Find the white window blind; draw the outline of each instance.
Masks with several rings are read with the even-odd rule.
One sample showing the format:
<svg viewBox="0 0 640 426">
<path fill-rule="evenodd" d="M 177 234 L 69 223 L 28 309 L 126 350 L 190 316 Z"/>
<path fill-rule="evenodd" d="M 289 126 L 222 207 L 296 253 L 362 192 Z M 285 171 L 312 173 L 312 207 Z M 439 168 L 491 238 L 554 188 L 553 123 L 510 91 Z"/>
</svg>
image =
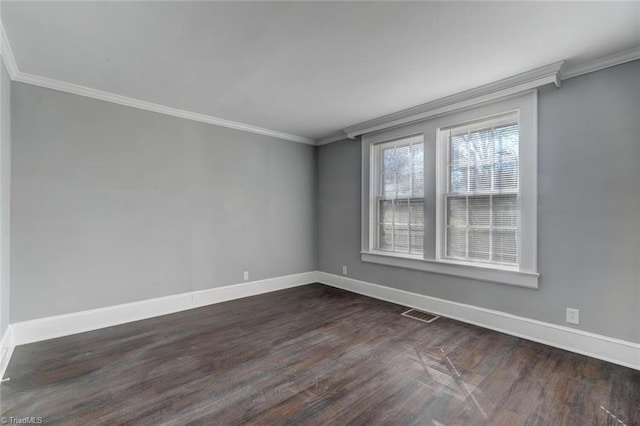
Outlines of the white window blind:
<svg viewBox="0 0 640 426">
<path fill-rule="evenodd" d="M 518 111 L 468 124 L 450 127 L 440 131 L 440 141 L 444 148 L 446 166 L 439 169 L 447 175 L 440 178 L 443 186 L 440 192 L 444 209 L 444 219 L 442 257 L 446 259 L 514 266 L 519 264 L 520 209 L 519 204 L 519 172 L 520 168 Z"/>
<path fill-rule="evenodd" d="M 375 175 L 376 233 L 376 246 L 377 250 L 413 254 L 422 254 L 424 241 L 424 144 L 422 135 L 374 145 L 374 154 Z"/>
</svg>

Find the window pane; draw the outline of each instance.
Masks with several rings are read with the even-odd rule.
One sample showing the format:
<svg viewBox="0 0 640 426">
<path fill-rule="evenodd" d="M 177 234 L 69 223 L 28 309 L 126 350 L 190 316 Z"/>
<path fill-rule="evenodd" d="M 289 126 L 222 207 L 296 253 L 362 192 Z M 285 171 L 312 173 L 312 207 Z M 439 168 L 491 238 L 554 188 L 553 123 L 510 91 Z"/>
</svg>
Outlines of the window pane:
<svg viewBox="0 0 640 426">
<path fill-rule="evenodd" d="M 450 157 L 451 163 L 456 164 L 466 165 L 470 161 L 469 142 L 469 137 L 467 133 L 462 135 L 452 136 L 450 139 Z"/>
<path fill-rule="evenodd" d="M 496 189 L 503 190 L 511 189 L 513 190 L 518 188 L 519 180 L 519 126 L 516 124 L 498 127 L 494 130 L 496 157 L 495 172 L 495 183 Z"/>
<path fill-rule="evenodd" d="M 484 164 L 471 168 L 469 171 L 471 175 L 470 178 L 470 186 L 469 188 L 471 192 L 484 192 L 491 191 L 492 187 L 492 174 L 493 164 Z"/>
<path fill-rule="evenodd" d="M 383 172 L 392 172 L 396 170 L 395 161 L 395 147 L 383 148 Z"/>
<path fill-rule="evenodd" d="M 493 233 L 493 245 L 494 251 L 492 260 L 496 262 L 516 264 L 518 262 L 517 249 L 517 235 L 516 231 L 496 230 Z"/>
<path fill-rule="evenodd" d="M 393 224 L 393 208 L 392 201 L 388 200 L 380 200 L 379 222 L 386 224 Z"/>
<path fill-rule="evenodd" d="M 397 176 L 396 180 L 397 188 L 397 196 L 410 196 L 411 192 L 411 166 L 410 145 L 405 145 L 407 146 L 396 147 L 396 158 L 397 170 L 396 168 Z"/>
<path fill-rule="evenodd" d="M 495 227 L 516 227 L 518 224 L 518 210 L 517 195 L 501 195 L 493 197 L 493 223 Z"/>
<path fill-rule="evenodd" d="M 382 195 L 386 197 L 391 197 L 395 196 L 396 191 L 395 180 L 396 176 L 395 147 L 383 149 L 383 158 L 382 183 L 383 181 L 382 190 Z"/>
<path fill-rule="evenodd" d="M 490 190 L 491 181 L 490 176 L 490 172 L 487 168 L 490 157 L 488 139 L 485 131 L 479 132 L 478 131 L 469 133 L 470 159 L 472 165 L 470 168 L 470 174 L 469 191 L 483 191 Z"/>
<path fill-rule="evenodd" d="M 452 192 L 468 192 L 469 168 L 466 166 L 460 166 L 456 164 L 452 164 L 450 167 L 450 173 L 449 180 L 450 178 L 449 191 Z"/>
<path fill-rule="evenodd" d="M 379 248 L 383 250 L 389 250 L 389 251 L 393 250 L 393 225 L 383 225 L 379 227 Z"/>
<path fill-rule="evenodd" d="M 396 225 L 400 224 L 404 225 L 408 225 L 409 221 L 409 200 L 394 200 L 394 206 L 395 216 L 394 221 Z"/>
<path fill-rule="evenodd" d="M 447 229 L 447 246 L 446 255 L 449 257 L 455 257 L 462 258 L 466 257 L 466 228 L 459 228 L 451 227 Z"/>
<path fill-rule="evenodd" d="M 422 196 L 424 193 L 424 143 L 412 145 L 411 149 L 411 153 L 413 164 L 412 180 L 413 184 L 412 189 L 412 196 Z"/>
<path fill-rule="evenodd" d="M 449 192 L 465 192 L 468 190 L 469 168 L 469 164 L 468 135 L 451 136 L 450 145 L 449 188 Z"/>
<path fill-rule="evenodd" d="M 469 207 L 469 224 L 472 226 L 484 226 L 488 227 L 491 223 L 491 203 L 490 196 L 485 196 L 483 197 L 469 197 L 468 203 Z"/>
<path fill-rule="evenodd" d="M 382 196 L 387 197 L 395 197 L 395 173 L 389 172 L 385 172 L 387 173 L 382 173 Z"/>
<path fill-rule="evenodd" d="M 510 125 L 497 127 L 494 130 L 494 135 L 496 146 L 496 156 L 506 156 L 519 157 L 519 125 L 515 123 Z"/>
<path fill-rule="evenodd" d="M 470 229 L 468 235 L 468 258 L 476 260 L 489 260 L 491 247 L 490 236 L 490 230 L 484 230 Z"/>
<path fill-rule="evenodd" d="M 423 253 L 423 249 L 424 233 L 422 227 L 417 227 L 415 228 L 412 226 L 410 238 L 410 252 L 419 254 Z"/>
<path fill-rule="evenodd" d="M 493 152 L 493 137 L 491 129 L 483 129 L 476 131 L 470 132 L 469 137 L 471 156 L 471 160 L 476 164 L 483 164 L 491 161 Z"/>
<path fill-rule="evenodd" d="M 447 224 L 455 226 L 467 226 L 467 206 L 466 197 L 451 197 L 447 199 Z"/>
<path fill-rule="evenodd" d="M 495 190 L 517 190 L 519 185 L 519 163 L 518 159 L 508 158 L 500 158 L 496 160 L 495 169 Z"/>
<path fill-rule="evenodd" d="M 410 200 L 410 205 L 411 223 L 412 227 L 417 226 L 424 226 L 424 200 Z"/>
<path fill-rule="evenodd" d="M 399 252 L 409 252 L 409 233 L 408 226 L 395 226 L 394 237 L 394 251 Z"/>
</svg>

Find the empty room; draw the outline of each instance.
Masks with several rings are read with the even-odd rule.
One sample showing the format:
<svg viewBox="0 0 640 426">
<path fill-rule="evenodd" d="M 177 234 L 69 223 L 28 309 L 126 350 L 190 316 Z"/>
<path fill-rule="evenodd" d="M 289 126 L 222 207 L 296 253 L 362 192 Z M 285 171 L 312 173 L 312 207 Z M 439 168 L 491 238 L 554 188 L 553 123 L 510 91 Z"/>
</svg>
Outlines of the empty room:
<svg viewBox="0 0 640 426">
<path fill-rule="evenodd" d="M 532 2 L 0 1 L 0 423 L 80 425 L 593 425 L 640 426 L 640 2 Z"/>
</svg>

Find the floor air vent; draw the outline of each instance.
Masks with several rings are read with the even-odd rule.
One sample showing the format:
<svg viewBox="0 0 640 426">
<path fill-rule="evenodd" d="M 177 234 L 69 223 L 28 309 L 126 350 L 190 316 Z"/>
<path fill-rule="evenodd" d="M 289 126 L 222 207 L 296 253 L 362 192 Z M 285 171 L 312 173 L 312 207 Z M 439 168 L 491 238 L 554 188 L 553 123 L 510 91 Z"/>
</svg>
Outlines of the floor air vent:
<svg viewBox="0 0 640 426">
<path fill-rule="evenodd" d="M 414 309 L 409 309 L 401 314 L 401 315 L 420 321 L 427 323 L 431 323 L 441 317 L 434 314 Z"/>
</svg>

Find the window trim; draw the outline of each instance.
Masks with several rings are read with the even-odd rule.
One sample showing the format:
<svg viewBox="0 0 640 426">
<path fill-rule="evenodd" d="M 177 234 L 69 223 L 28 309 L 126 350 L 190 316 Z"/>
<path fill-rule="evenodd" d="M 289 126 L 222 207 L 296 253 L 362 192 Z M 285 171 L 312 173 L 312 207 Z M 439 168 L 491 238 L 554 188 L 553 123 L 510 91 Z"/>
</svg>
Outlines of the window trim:
<svg viewBox="0 0 640 426">
<path fill-rule="evenodd" d="M 362 239 L 361 260 L 365 262 L 467 278 L 528 288 L 537 289 L 539 276 L 537 267 L 537 90 L 533 89 L 479 105 L 460 109 L 435 117 L 367 135 L 362 139 Z M 521 250 L 519 267 L 491 264 L 485 264 L 443 259 L 441 255 L 442 245 L 441 223 L 443 219 L 440 191 L 441 186 L 440 157 L 442 147 L 438 138 L 440 129 L 463 123 L 480 120 L 513 110 L 520 110 L 520 154 Z M 400 253 L 375 251 L 375 244 L 371 240 L 371 227 L 375 225 L 375 210 L 370 209 L 372 185 L 375 185 L 375 175 L 371 173 L 373 149 L 374 144 L 406 138 L 424 133 L 425 154 L 425 186 L 428 179 L 427 174 L 433 172 L 427 170 L 427 146 L 435 143 L 435 177 L 431 177 L 435 182 L 436 223 L 430 238 L 435 237 L 435 253 L 428 254 L 428 246 L 433 247 L 433 239 L 428 240 L 427 223 L 425 218 L 424 245 L 424 256 L 419 256 Z M 430 191 L 425 187 L 425 214 Z M 435 132 L 421 130 L 420 125 L 435 128 Z"/>
<path fill-rule="evenodd" d="M 476 265 L 467 265 L 445 261 L 438 261 L 434 259 L 425 259 L 417 256 L 399 255 L 391 255 L 387 252 L 363 251 L 360 258 L 364 262 L 415 270 L 434 273 L 451 276 L 467 278 L 495 283 L 504 284 L 533 289 L 538 289 L 538 273 L 485 267 Z"/>
</svg>

